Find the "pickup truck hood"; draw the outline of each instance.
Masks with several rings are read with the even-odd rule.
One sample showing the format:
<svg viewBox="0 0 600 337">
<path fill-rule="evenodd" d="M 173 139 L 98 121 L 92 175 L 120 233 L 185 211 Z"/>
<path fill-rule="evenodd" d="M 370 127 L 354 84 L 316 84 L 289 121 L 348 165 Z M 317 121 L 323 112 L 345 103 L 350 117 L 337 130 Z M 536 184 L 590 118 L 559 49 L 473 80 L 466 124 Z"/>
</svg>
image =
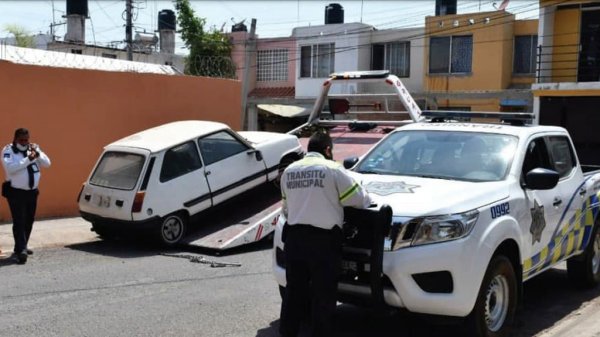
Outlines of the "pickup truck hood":
<svg viewBox="0 0 600 337">
<path fill-rule="evenodd" d="M 489 182 L 473 182 L 405 176 L 393 176 L 351 173 L 360 184 L 367 189 L 374 200 L 378 205 L 387 204 L 391 206 L 395 216 L 414 216 L 437 215 L 459 213 L 474 209 L 508 198 L 509 194 L 507 181 Z"/>
<path fill-rule="evenodd" d="M 251 131 L 241 131 L 237 133 L 254 145 L 259 144 L 266 142 L 281 141 L 285 139 L 297 139 L 296 136 L 280 133 L 271 132 Z"/>
</svg>

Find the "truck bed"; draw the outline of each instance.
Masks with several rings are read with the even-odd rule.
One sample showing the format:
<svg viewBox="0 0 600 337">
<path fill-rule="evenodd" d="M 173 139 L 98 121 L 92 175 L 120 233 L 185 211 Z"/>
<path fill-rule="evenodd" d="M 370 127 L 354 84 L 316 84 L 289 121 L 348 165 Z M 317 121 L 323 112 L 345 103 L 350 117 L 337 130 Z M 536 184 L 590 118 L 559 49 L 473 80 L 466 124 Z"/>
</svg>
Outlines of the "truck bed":
<svg viewBox="0 0 600 337">
<path fill-rule="evenodd" d="M 334 160 L 341 162 L 346 158 L 354 156 L 360 156 L 366 153 L 369 149 L 386 135 L 390 131 L 394 128 L 386 127 L 376 127 L 367 131 L 353 131 L 347 126 L 337 126 L 329 130 L 329 132 L 334 144 L 333 154 L 334 156 Z M 302 137 L 300 141 L 306 151 L 309 138 L 308 137 Z"/>
</svg>

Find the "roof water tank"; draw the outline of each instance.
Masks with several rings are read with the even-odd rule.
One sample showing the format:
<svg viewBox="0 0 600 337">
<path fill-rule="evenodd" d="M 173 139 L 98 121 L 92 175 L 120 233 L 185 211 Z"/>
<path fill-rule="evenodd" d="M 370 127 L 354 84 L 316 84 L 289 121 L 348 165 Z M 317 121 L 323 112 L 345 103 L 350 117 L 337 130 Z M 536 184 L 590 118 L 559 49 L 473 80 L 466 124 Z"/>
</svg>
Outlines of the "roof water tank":
<svg viewBox="0 0 600 337">
<path fill-rule="evenodd" d="M 88 16 L 88 1 L 86 0 L 67 0 L 66 5 L 66 9 L 67 15 L 78 14 L 76 15 Z"/>
<path fill-rule="evenodd" d="M 167 9 L 162 9 L 158 14 L 158 30 L 176 30 L 176 17 L 174 11 Z"/>
<path fill-rule="evenodd" d="M 333 24 L 344 23 L 344 12 L 343 8 L 340 4 L 334 3 L 327 5 L 325 9 L 325 24 Z"/>
<path fill-rule="evenodd" d="M 236 24 L 232 25 L 231 31 L 234 32 L 238 32 L 242 31 L 243 32 L 247 32 L 247 26 L 242 22 L 238 22 L 240 23 L 234 23 Z"/>
<path fill-rule="evenodd" d="M 449 15 L 456 14 L 457 12 L 457 0 L 436 0 L 435 14 L 436 16 L 445 15 Z"/>
</svg>

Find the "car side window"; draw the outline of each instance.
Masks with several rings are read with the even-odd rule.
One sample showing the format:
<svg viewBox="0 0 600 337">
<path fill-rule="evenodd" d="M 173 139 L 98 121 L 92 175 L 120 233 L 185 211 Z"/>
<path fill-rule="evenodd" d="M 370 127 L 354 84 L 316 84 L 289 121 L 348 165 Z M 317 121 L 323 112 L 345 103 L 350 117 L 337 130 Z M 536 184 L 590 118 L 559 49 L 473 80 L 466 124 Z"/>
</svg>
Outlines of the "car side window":
<svg viewBox="0 0 600 337">
<path fill-rule="evenodd" d="M 575 158 L 573 154 L 573 150 L 567 137 L 561 136 L 552 136 L 548 138 L 548 142 L 550 150 L 551 158 L 554 168 L 559 174 L 560 178 L 568 176 L 576 165 Z"/>
<path fill-rule="evenodd" d="M 247 151 L 249 147 L 224 130 L 199 139 L 198 142 L 202 156 L 205 165 L 209 165 L 232 156 L 241 152 Z"/>
<path fill-rule="evenodd" d="M 523 164 L 522 171 L 522 178 L 531 170 L 536 168 L 540 168 L 553 169 L 550 163 L 547 150 L 546 145 L 544 138 L 538 138 L 533 140 L 528 144 Z"/>
<path fill-rule="evenodd" d="M 160 182 L 165 182 L 201 168 L 202 164 L 196 147 L 194 142 L 190 141 L 176 146 L 166 151 L 164 156 L 160 176 Z"/>
</svg>

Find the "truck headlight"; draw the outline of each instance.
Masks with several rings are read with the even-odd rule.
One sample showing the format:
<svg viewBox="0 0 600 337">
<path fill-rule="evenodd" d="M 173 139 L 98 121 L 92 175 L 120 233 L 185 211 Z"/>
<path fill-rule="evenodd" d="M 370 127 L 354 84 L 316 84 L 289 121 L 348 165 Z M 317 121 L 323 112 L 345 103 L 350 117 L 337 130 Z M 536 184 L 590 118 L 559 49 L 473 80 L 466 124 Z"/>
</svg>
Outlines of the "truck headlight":
<svg viewBox="0 0 600 337">
<path fill-rule="evenodd" d="M 474 210 L 463 213 L 440 216 L 425 217 L 417 219 L 416 231 L 411 244 L 413 246 L 442 242 L 459 239 L 468 235 L 473 228 L 478 218 L 479 213 L 477 210 Z"/>
</svg>

